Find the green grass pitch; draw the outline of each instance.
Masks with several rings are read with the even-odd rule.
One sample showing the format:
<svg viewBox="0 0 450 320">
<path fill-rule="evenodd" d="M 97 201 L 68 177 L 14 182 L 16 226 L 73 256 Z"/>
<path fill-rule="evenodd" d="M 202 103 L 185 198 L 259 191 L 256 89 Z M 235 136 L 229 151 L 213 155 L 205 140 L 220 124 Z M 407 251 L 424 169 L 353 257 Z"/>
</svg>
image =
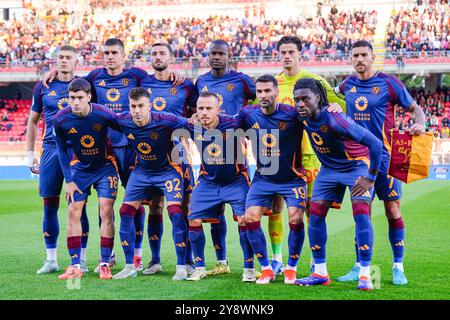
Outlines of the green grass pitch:
<svg viewBox="0 0 450 320">
<path fill-rule="evenodd" d="M 0 181 L 0 299 L 179 299 L 248 299 L 252 300 L 277 299 L 315 300 L 334 299 L 450 299 L 450 181 L 422 181 L 404 186 L 402 208 L 406 228 L 405 269 L 409 282 L 406 286 L 393 286 L 392 281 L 392 254 L 387 235 L 388 229 L 382 203 L 376 199 L 373 208 L 375 239 L 372 267 L 380 271 L 380 288 L 371 292 L 357 292 L 355 283 L 339 283 L 333 280 L 348 271 L 354 260 L 354 226 L 350 205 L 347 198 L 341 211 L 331 210 L 327 222 L 329 235 L 327 249 L 329 270 L 333 282 L 327 287 L 302 287 L 285 285 L 281 276 L 272 284 L 264 286 L 241 282 L 242 260 L 236 223 L 232 221 L 230 211 L 227 207 L 228 229 L 227 243 L 231 274 L 207 278 L 199 282 L 178 282 L 170 281 L 175 269 L 175 250 L 172 242 L 170 222 L 166 214 L 162 250 L 163 273 L 152 276 L 140 276 L 136 278 L 117 281 L 101 281 L 93 271 L 99 255 L 99 242 L 96 193 L 89 200 L 90 234 L 88 249 L 88 264 L 91 271 L 80 280 L 79 289 L 70 289 L 66 282 L 57 279 L 57 274 L 39 275 L 34 274 L 45 259 L 45 248 L 41 230 L 42 202 L 37 193 L 37 181 Z M 59 239 L 58 258 L 60 268 L 64 269 L 69 262 L 65 239 L 66 205 L 62 203 L 59 215 L 61 228 Z M 306 238 L 298 269 L 298 277 L 308 275 L 310 252 Z M 207 236 L 206 259 L 207 267 L 211 268 L 216 263 L 209 233 L 209 226 L 204 226 Z M 118 265 L 113 270 L 113 274 L 118 272 L 125 262 L 116 229 L 115 251 L 118 258 Z M 143 260 L 148 263 L 150 255 L 147 236 L 145 234 Z M 122 189 L 115 207 L 117 213 L 123 194 Z M 285 240 L 288 229 L 285 217 Z M 287 244 L 284 248 L 285 260 L 287 255 Z M 267 218 L 263 219 L 263 225 L 267 227 Z"/>
</svg>

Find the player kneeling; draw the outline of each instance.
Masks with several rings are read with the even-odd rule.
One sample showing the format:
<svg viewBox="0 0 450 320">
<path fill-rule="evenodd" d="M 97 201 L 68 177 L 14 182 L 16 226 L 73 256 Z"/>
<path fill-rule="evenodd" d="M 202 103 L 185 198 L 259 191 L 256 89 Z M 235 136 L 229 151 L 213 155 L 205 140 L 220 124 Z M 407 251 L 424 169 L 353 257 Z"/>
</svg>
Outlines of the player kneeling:
<svg viewBox="0 0 450 320">
<path fill-rule="evenodd" d="M 329 209 L 333 204 L 342 202 L 347 186 L 351 191 L 351 198 L 354 218 L 356 225 L 356 240 L 361 259 L 361 267 L 358 286 L 358 290 L 373 290 L 370 274 L 370 266 L 373 243 L 373 233 L 370 215 L 370 203 L 372 199 L 374 182 L 379 170 L 381 160 L 382 142 L 364 128 L 358 125 L 350 118 L 342 113 L 330 113 L 327 109 L 328 103 L 325 89 L 319 81 L 307 78 L 296 82 L 294 89 L 294 100 L 300 115 L 305 118 L 305 128 L 309 136 L 315 151 L 322 165 L 313 189 L 310 213 L 309 235 L 310 245 L 314 260 L 314 273 L 307 278 L 299 279 L 294 283 L 302 286 L 317 285 L 328 285 L 330 281 L 326 265 L 326 248 L 327 234 L 325 218 Z M 370 155 L 370 167 L 368 167 Z"/>
<path fill-rule="evenodd" d="M 82 229 L 80 220 L 83 209 L 92 186 L 96 189 L 99 197 L 99 205 L 102 222 L 100 230 L 101 240 L 101 258 L 100 279 L 111 279 L 112 275 L 109 266 L 110 258 L 114 242 L 114 232 L 113 207 L 117 192 L 117 170 L 107 134 L 108 128 L 116 128 L 117 124 L 115 114 L 105 107 L 100 105 L 90 103 L 91 95 L 91 85 L 85 80 L 81 78 L 72 81 L 68 87 L 70 107 L 59 111 L 54 120 L 54 126 L 60 163 L 66 182 L 66 188 L 69 205 L 68 211 L 67 244 L 72 262 L 64 274 L 60 275 L 58 279 L 67 279 L 78 278 L 83 275 L 80 262 Z M 72 162 L 69 157 L 67 141 L 71 142 L 73 153 Z"/>
<path fill-rule="evenodd" d="M 191 125 L 190 129 L 193 139 L 201 152 L 201 166 L 200 175 L 193 190 L 189 217 L 189 239 L 193 249 L 195 264 L 195 272 L 186 280 L 197 281 L 207 276 L 204 253 L 205 245 L 205 235 L 201 224 L 207 222 L 216 223 L 225 218 L 221 212 L 224 204 L 230 204 L 239 225 L 240 241 L 244 257 L 244 266 L 243 281 L 256 281 L 256 273 L 254 269 L 253 252 L 247 236 L 244 218 L 246 197 L 249 187 L 249 182 L 239 138 L 235 136 L 234 130 L 239 127 L 239 121 L 229 116 L 219 115 L 219 99 L 214 93 L 202 93 L 197 102 L 197 115 L 201 125 Z"/>
</svg>

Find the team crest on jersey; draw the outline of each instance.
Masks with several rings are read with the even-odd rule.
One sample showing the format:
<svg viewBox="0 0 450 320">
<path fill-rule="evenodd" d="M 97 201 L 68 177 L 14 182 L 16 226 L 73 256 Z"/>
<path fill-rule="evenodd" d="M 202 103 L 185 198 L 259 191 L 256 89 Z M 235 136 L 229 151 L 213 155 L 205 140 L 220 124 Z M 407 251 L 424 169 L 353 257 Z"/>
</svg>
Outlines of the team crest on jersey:
<svg viewBox="0 0 450 320">
<path fill-rule="evenodd" d="M 177 93 L 177 89 L 175 87 L 171 87 L 169 90 L 169 93 L 172 95 L 176 95 Z"/>
<path fill-rule="evenodd" d="M 57 95 L 55 91 L 54 90 L 49 93 L 48 92 L 48 96 L 56 96 Z"/>
<path fill-rule="evenodd" d="M 311 137 L 316 145 L 320 145 L 319 146 L 323 144 L 323 140 L 318 133 L 314 132 L 311 135 Z"/>
<path fill-rule="evenodd" d="M 273 134 L 269 133 L 264 135 L 263 135 L 262 139 L 262 143 L 268 148 L 272 148 L 276 146 L 277 142 L 277 139 Z"/>
<path fill-rule="evenodd" d="M 131 140 L 135 140 L 134 136 L 130 133 L 127 137 L 127 138 Z"/>
<path fill-rule="evenodd" d="M 320 128 L 320 129 L 323 133 L 327 133 L 329 130 L 328 126 L 324 125 L 323 124 Z"/>
<path fill-rule="evenodd" d="M 372 93 L 375 94 L 379 94 L 381 90 L 380 87 L 376 86 L 372 88 Z"/>
<path fill-rule="evenodd" d="M 108 100 L 112 102 L 115 102 L 119 100 L 120 96 L 120 92 L 119 90 L 115 88 L 110 88 L 112 89 L 108 89 L 106 95 Z"/>
<path fill-rule="evenodd" d="M 121 84 L 124 86 L 128 86 L 129 82 L 129 79 L 128 78 L 125 78 L 121 79 Z"/>
<path fill-rule="evenodd" d="M 106 85 L 104 80 L 103 80 L 101 81 L 100 81 L 98 85 L 101 86 L 105 86 Z"/>
<path fill-rule="evenodd" d="M 137 145 L 137 148 L 141 153 L 146 155 L 150 153 L 152 149 L 150 145 L 144 142 L 142 142 Z"/>
<path fill-rule="evenodd" d="M 102 125 L 100 124 L 94 124 L 93 126 L 93 130 L 98 132 L 101 131 L 102 127 Z"/>
<path fill-rule="evenodd" d="M 160 111 L 164 110 L 166 106 L 166 102 L 164 98 L 162 97 L 158 97 L 154 99 L 152 105 L 155 110 Z"/>
<path fill-rule="evenodd" d="M 57 106 L 59 107 L 57 108 L 61 110 L 63 109 L 69 105 L 69 99 L 67 98 L 63 98 L 59 100 Z"/>
<path fill-rule="evenodd" d="M 209 145 L 208 144 L 207 150 L 208 154 L 213 157 L 217 157 L 221 155 L 222 153 L 222 147 L 217 144 L 213 143 Z"/>
<path fill-rule="evenodd" d="M 293 98 L 289 97 L 284 97 L 281 101 L 282 104 L 287 104 L 293 106 L 294 106 L 294 102 Z"/>
<path fill-rule="evenodd" d="M 83 147 L 87 148 L 91 148 L 93 147 L 95 143 L 95 139 L 90 135 L 85 135 L 81 137 L 80 142 Z"/>
<path fill-rule="evenodd" d="M 159 138 L 159 134 L 156 132 L 152 132 L 150 136 L 152 140 L 158 140 Z"/>
<path fill-rule="evenodd" d="M 286 122 L 282 121 L 280 121 L 278 125 L 280 131 L 281 130 L 285 130 L 287 129 L 287 125 Z"/>
<path fill-rule="evenodd" d="M 77 133 L 76 129 L 72 127 L 68 132 L 70 134 L 76 134 Z"/>
<path fill-rule="evenodd" d="M 368 106 L 368 99 L 366 97 L 362 96 L 360 96 L 360 97 L 356 99 L 355 104 L 356 109 L 360 111 L 364 111 Z"/>
<path fill-rule="evenodd" d="M 356 92 L 356 88 L 354 85 L 350 90 L 349 92 L 352 93 L 356 93 L 357 91 Z"/>
<path fill-rule="evenodd" d="M 226 88 L 229 92 L 233 91 L 233 90 L 235 87 L 236 86 L 232 83 L 228 83 L 230 84 L 227 84 Z"/>
</svg>

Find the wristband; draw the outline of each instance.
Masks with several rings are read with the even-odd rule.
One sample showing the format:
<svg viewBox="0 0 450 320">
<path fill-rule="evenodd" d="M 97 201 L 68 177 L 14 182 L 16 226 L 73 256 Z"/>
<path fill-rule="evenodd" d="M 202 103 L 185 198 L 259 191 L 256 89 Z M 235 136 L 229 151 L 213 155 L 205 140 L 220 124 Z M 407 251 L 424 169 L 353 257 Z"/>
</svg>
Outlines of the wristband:
<svg viewBox="0 0 450 320">
<path fill-rule="evenodd" d="M 31 167 L 33 166 L 34 156 L 34 151 L 27 151 L 28 164 L 30 168 Z"/>
<path fill-rule="evenodd" d="M 377 175 L 375 175 L 368 173 L 369 174 L 365 177 L 368 179 L 372 182 L 375 182 Z"/>
</svg>

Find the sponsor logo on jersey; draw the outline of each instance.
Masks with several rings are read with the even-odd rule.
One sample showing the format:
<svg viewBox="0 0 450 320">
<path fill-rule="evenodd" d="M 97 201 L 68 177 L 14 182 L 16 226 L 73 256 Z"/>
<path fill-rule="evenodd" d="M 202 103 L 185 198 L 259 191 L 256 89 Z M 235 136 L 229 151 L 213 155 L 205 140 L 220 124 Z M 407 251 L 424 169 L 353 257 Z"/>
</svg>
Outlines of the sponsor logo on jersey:
<svg viewBox="0 0 450 320">
<path fill-rule="evenodd" d="M 349 92 L 352 93 L 356 93 L 357 91 L 356 92 L 356 88 L 354 85 L 350 90 Z"/>
<path fill-rule="evenodd" d="M 134 136 L 132 136 L 134 135 L 130 133 L 127 137 L 127 138 L 131 140 L 135 140 Z"/>
<path fill-rule="evenodd" d="M 55 91 L 53 89 L 49 94 L 48 92 L 48 96 L 56 96 L 57 95 Z"/>
<path fill-rule="evenodd" d="M 260 127 L 258 123 L 256 121 L 252 126 L 253 129 L 260 129 Z"/>
<path fill-rule="evenodd" d="M 59 107 L 57 108 L 61 110 L 63 109 L 69 105 L 69 99 L 67 98 L 61 98 L 63 99 L 59 99 L 57 106 Z"/>
<path fill-rule="evenodd" d="M 174 197 L 174 198 L 181 199 L 183 198 L 182 194 L 179 192 L 177 192 Z"/>
<path fill-rule="evenodd" d="M 213 157 L 218 157 L 222 152 L 222 147 L 217 144 L 213 143 L 209 145 L 208 144 L 207 150 L 208 154 Z"/>
<path fill-rule="evenodd" d="M 112 88 L 107 90 L 106 96 L 109 101 L 114 102 L 118 101 L 120 97 L 120 92 L 119 90 L 115 88 Z"/>
<path fill-rule="evenodd" d="M 155 110 L 160 111 L 164 110 L 166 106 L 166 102 L 164 98 L 162 97 L 158 97 L 154 99 L 152 105 Z"/>
<path fill-rule="evenodd" d="M 272 148 L 276 146 L 277 142 L 277 139 L 273 134 L 269 133 L 264 135 L 263 135 L 262 139 L 262 143 L 268 148 Z"/>
<path fill-rule="evenodd" d="M 323 144 L 323 140 L 318 133 L 314 132 L 311 135 L 311 137 L 316 145 L 321 145 Z"/>
<path fill-rule="evenodd" d="M 100 81 L 98 85 L 101 86 L 105 86 L 106 85 L 104 80 L 103 80 L 101 81 Z"/>
<path fill-rule="evenodd" d="M 208 92 L 208 89 L 206 85 L 201 89 L 202 94 L 204 92 Z"/>
<path fill-rule="evenodd" d="M 68 132 L 70 134 L 76 134 L 77 133 L 76 129 L 72 127 Z"/>
<path fill-rule="evenodd" d="M 148 154 L 150 153 L 152 149 L 150 145 L 144 142 L 142 142 L 137 145 L 137 149 L 143 154 Z"/>
<path fill-rule="evenodd" d="M 196 140 L 200 141 L 204 141 L 202 134 L 199 134 L 196 138 Z"/>
<path fill-rule="evenodd" d="M 128 86 L 129 82 L 129 79 L 128 78 L 125 78 L 121 79 L 121 84 L 124 86 Z"/>
<path fill-rule="evenodd" d="M 389 194 L 388 196 L 390 197 L 394 197 L 398 196 L 398 193 L 394 190 L 392 190 Z"/>
<path fill-rule="evenodd" d="M 93 126 L 93 130 L 98 132 L 101 131 L 102 127 L 102 125 L 100 124 L 94 124 Z"/>
<path fill-rule="evenodd" d="M 176 87 L 172 87 L 169 89 L 169 93 L 172 95 L 176 95 L 177 94 L 177 90 Z"/>
<path fill-rule="evenodd" d="M 95 143 L 95 139 L 90 135 L 85 135 L 81 137 L 80 142 L 83 147 L 87 148 L 91 148 L 93 147 Z"/>
<path fill-rule="evenodd" d="M 152 94 L 152 90 L 149 88 L 148 87 L 147 91 L 149 94 L 150 96 Z"/>
<path fill-rule="evenodd" d="M 360 111 L 364 111 L 368 106 L 368 99 L 366 97 L 362 96 L 360 96 L 360 97 L 356 99 L 355 104 L 356 109 Z"/>
</svg>

